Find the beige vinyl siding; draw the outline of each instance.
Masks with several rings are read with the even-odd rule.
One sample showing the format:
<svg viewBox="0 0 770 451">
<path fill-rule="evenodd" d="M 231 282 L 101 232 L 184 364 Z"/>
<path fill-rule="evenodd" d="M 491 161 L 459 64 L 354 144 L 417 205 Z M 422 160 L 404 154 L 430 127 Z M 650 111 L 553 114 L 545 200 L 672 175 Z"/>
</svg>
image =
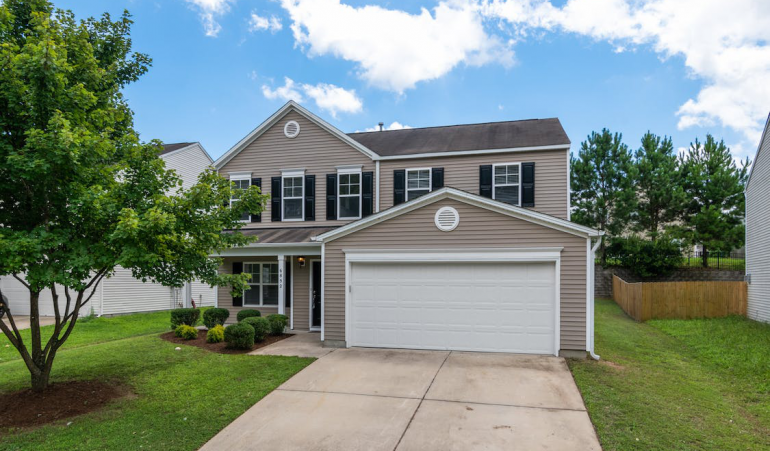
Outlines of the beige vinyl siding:
<svg viewBox="0 0 770 451">
<path fill-rule="evenodd" d="M 288 169 L 305 169 L 305 175 L 316 175 L 316 200 L 315 221 L 286 221 L 278 223 L 271 223 L 271 209 L 269 201 L 263 214 L 261 223 L 248 223 L 246 227 L 303 227 L 319 225 L 334 226 L 346 224 L 351 221 L 326 221 L 326 174 L 337 174 L 337 166 L 346 165 L 363 165 L 362 172 L 375 172 L 375 164 L 370 158 L 313 123 L 294 111 L 290 111 L 288 114 L 250 144 L 218 171 L 225 178 L 231 172 L 252 172 L 252 178 L 262 178 L 262 193 L 270 194 L 272 177 L 281 176 L 281 171 Z M 288 138 L 284 135 L 283 126 L 290 120 L 298 121 L 301 131 L 296 138 Z"/>
<path fill-rule="evenodd" d="M 306 257 L 307 259 L 305 267 L 300 267 L 295 256 L 292 268 L 293 288 L 293 311 L 292 309 L 294 330 L 304 331 L 309 329 L 309 292 L 310 260 L 313 257 Z"/>
<path fill-rule="evenodd" d="M 325 340 L 345 340 L 345 257 L 342 249 L 423 249 L 484 248 L 562 247 L 560 284 L 561 320 L 560 338 L 562 350 L 586 350 L 586 239 L 453 200 L 443 199 L 413 211 L 330 242 L 326 244 L 325 289 Z M 444 206 L 455 207 L 461 216 L 458 227 L 452 232 L 439 232 L 434 223 L 435 211 Z"/>
<path fill-rule="evenodd" d="M 752 171 L 751 179 L 746 191 L 746 273 L 751 275 L 751 282 L 748 286 L 748 296 L 747 313 L 748 317 L 759 321 L 770 322 L 770 195 L 770 136 L 770 132 L 767 128 Z"/>
<path fill-rule="evenodd" d="M 460 156 L 381 161 L 380 170 L 380 211 L 393 206 L 393 170 L 415 168 L 444 167 L 444 186 L 458 189 L 479 195 L 479 166 L 493 164 L 535 162 L 535 206 L 533 210 L 561 218 L 568 219 L 568 173 L 567 150 L 542 151 L 501 153 Z"/>
<path fill-rule="evenodd" d="M 204 172 L 206 168 L 213 164 L 206 155 L 203 149 L 198 144 L 194 144 L 184 149 L 160 156 L 165 162 L 167 168 L 175 170 L 177 174 L 182 180 L 182 187 L 187 190 L 196 183 L 200 174 Z"/>
</svg>

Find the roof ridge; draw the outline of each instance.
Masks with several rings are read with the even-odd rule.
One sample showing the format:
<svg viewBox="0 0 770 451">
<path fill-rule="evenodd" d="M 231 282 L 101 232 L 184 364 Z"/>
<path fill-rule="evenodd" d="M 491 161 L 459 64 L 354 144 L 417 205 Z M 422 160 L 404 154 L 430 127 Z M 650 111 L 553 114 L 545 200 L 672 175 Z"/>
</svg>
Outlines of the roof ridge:
<svg viewBox="0 0 770 451">
<path fill-rule="evenodd" d="M 379 130 L 355 132 L 346 133 L 347 135 L 375 133 L 404 131 L 443 128 L 470 126 L 483 125 L 500 124 L 535 121 L 554 120 L 559 120 L 558 117 L 550 117 L 546 118 L 537 118 L 523 119 L 499 121 L 490 121 L 486 122 L 470 123 L 447 125 L 443 125 L 419 127 L 413 127 L 391 130 Z"/>
</svg>

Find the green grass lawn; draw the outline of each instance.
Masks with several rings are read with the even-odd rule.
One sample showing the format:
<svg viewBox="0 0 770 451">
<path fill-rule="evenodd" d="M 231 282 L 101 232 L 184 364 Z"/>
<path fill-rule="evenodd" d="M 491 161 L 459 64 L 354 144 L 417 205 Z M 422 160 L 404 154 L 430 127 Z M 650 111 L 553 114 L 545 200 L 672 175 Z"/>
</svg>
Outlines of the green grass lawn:
<svg viewBox="0 0 770 451">
<path fill-rule="evenodd" d="M 570 360 L 569 365 L 585 400 L 589 413 L 605 449 L 768 449 L 770 445 L 770 394 L 768 387 L 770 370 L 770 326 L 735 317 L 709 320 L 659 320 L 639 324 L 626 316 L 612 301 L 596 300 L 596 349 L 603 361 Z"/>
<path fill-rule="evenodd" d="M 170 314 L 167 310 L 162 312 L 145 313 L 102 318 L 90 317 L 80 318 L 69 338 L 62 347 L 61 350 L 132 337 L 170 331 Z M 0 331 L 0 363 L 20 358 L 18 351 L 11 346 L 5 347 L 11 343 L 4 334 Z M 54 325 L 41 327 L 41 334 L 44 345 L 53 333 Z M 30 329 L 21 331 L 22 337 L 29 350 L 30 342 Z"/>
<path fill-rule="evenodd" d="M 25 431 L 0 431 L 0 450 L 75 449 L 140 449 L 185 450 L 196 449 L 272 390 L 313 361 L 294 357 L 227 355 L 212 353 L 198 348 L 183 346 L 181 351 L 174 351 L 175 345 L 148 334 L 153 331 L 149 324 L 126 326 L 125 333 L 136 336 L 120 340 L 121 335 L 107 332 L 103 323 L 90 329 L 76 328 L 104 321 L 119 320 L 122 325 L 133 324 L 129 315 L 125 317 L 97 320 L 76 327 L 72 339 L 78 338 L 80 346 L 70 346 L 59 353 L 54 364 L 52 382 L 95 379 L 125 384 L 137 395 L 115 401 L 100 411 L 77 417 L 52 425 Z M 27 388 L 29 384 L 28 372 L 20 360 L 0 362 L 0 393 Z M 157 321 L 154 331 L 168 331 L 168 311 L 161 315 L 153 314 Z M 146 317 L 137 320 L 144 324 Z M 89 343 L 99 343 L 92 346 L 83 346 Z"/>
</svg>

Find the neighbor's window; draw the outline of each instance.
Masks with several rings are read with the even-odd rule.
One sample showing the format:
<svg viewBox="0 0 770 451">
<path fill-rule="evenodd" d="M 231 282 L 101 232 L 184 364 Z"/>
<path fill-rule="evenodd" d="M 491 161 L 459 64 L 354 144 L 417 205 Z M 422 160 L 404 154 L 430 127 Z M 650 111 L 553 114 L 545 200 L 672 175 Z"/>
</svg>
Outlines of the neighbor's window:
<svg viewBox="0 0 770 451">
<path fill-rule="evenodd" d="M 231 194 L 230 205 L 231 207 L 238 202 L 243 191 L 249 188 L 250 184 L 250 179 L 231 179 L 231 187 L 232 185 Z M 244 212 L 241 218 L 241 221 L 249 221 L 251 215 L 247 212 Z"/>
<path fill-rule="evenodd" d="M 520 201 L 520 163 L 507 164 L 494 165 L 493 190 L 493 198 L 497 200 L 518 206 Z"/>
<path fill-rule="evenodd" d="M 342 173 L 338 175 L 338 201 L 339 205 L 338 212 L 338 219 L 359 219 L 361 216 L 361 172 L 357 173 Z"/>
<path fill-rule="evenodd" d="M 283 194 L 282 198 L 283 206 L 283 220 L 304 220 L 304 204 L 303 199 L 304 195 L 303 176 L 292 176 L 290 177 L 283 177 Z"/>
<path fill-rule="evenodd" d="M 429 193 L 431 190 L 431 168 L 423 168 L 421 169 L 406 169 L 406 176 L 407 180 L 406 189 L 406 200 L 408 201 Z"/>
<path fill-rule="evenodd" d="M 250 289 L 244 291 L 243 295 L 244 305 L 249 306 L 278 306 L 278 263 L 244 263 L 244 272 L 251 274 L 251 279 L 249 283 Z"/>
</svg>

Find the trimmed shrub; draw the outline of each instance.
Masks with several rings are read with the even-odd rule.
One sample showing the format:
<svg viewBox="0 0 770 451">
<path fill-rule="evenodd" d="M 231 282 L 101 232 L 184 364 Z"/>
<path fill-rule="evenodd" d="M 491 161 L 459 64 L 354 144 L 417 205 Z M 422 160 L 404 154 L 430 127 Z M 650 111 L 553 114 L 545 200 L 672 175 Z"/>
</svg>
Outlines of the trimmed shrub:
<svg viewBox="0 0 770 451">
<path fill-rule="evenodd" d="M 224 333 L 224 338 L 228 348 L 248 350 L 252 348 L 254 344 L 254 338 L 255 332 L 253 327 L 246 323 L 241 322 L 236 324 L 231 325 L 225 328 Z"/>
<path fill-rule="evenodd" d="M 270 324 L 268 319 L 260 317 L 250 317 L 243 320 L 243 323 L 248 324 L 253 327 L 255 331 L 254 338 L 254 342 L 262 342 L 270 332 Z"/>
<path fill-rule="evenodd" d="M 174 330 L 180 325 L 195 326 L 198 322 L 200 315 L 200 310 L 193 308 L 180 308 L 171 310 L 171 325 Z"/>
<path fill-rule="evenodd" d="M 245 319 L 251 317 L 261 317 L 261 313 L 257 310 L 251 309 L 244 309 L 246 310 L 242 310 L 237 313 L 237 318 L 238 322 L 242 322 Z"/>
<path fill-rule="evenodd" d="M 223 325 L 218 324 L 208 330 L 206 339 L 207 343 L 219 343 L 224 341 L 224 329 Z"/>
<path fill-rule="evenodd" d="M 278 314 L 274 314 L 267 317 L 270 325 L 270 334 L 278 336 L 283 334 L 284 330 L 288 323 L 288 318 L 286 315 Z"/>
<path fill-rule="evenodd" d="M 664 236 L 653 242 L 635 237 L 625 238 L 613 238 L 607 248 L 607 258 L 618 263 L 622 266 L 628 268 L 634 273 L 642 278 L 668 275 L 681 265 L 683 258 L 679 244 L 674 240 Z"/>
<path fill-rule="evenodd" d="M 198 334 L 198 330 L 192 326 L 182 324 L 182 325 L 177 326 L 174 332 L 176 337 L 181 338 L 187 340 L 191 340 L 197 338 Z"/>
<path fill-rule="evenodd" d="M 211 308 L 204 311 L 203 316 L 203 322 L 205 326 L 209 329 L 211 329 L 217 325 L 223 325 L 228 318 L 230 313 L 229 310 L 222 308 Z"/>
</svg>

